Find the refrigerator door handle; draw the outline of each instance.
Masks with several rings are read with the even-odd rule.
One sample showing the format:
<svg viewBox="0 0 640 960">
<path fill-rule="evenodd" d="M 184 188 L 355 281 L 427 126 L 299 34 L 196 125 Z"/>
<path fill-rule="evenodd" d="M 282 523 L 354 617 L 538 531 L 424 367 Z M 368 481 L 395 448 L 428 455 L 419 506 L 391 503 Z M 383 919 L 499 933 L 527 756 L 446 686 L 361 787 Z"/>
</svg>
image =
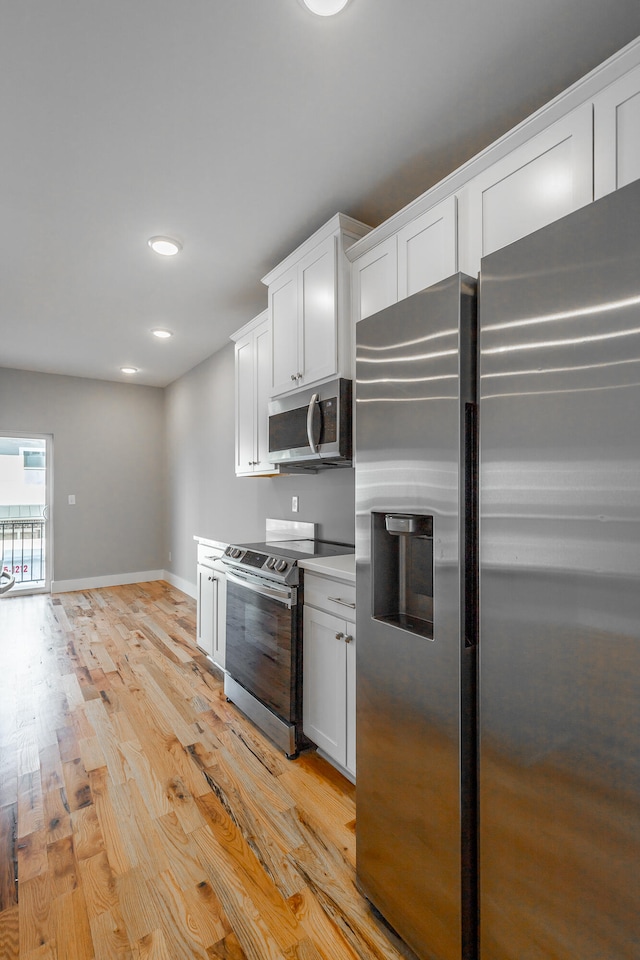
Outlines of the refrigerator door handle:
<svg viewBox="0 0 640 960">
<path fill-rule="evenodd" d="M 464 494 L 465 507 L 464 530 L 465 571 L 464 580 L 464 610 L 465 648 L 477 646 L 479 639 L 479 562 L 478 539 L 479 535 L 478 512 L 478 405 L 474 403 L 466 403 L 464 413 L 464 461 L 465 465 L 464 478 L 465 487 Z"/>
</svg>

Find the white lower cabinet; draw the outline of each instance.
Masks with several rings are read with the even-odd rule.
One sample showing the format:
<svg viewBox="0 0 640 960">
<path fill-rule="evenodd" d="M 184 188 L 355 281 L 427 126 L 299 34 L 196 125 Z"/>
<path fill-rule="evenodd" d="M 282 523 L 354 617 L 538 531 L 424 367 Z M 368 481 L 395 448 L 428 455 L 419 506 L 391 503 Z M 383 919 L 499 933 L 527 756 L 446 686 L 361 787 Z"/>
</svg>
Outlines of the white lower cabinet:
<svg viewBox="0 0 640 960">
<path fill-rule="evenodd" d="M 305 603 L 303 613 L 304 620 L 303 679 L 303 731 L 336 764 L 355 778 L 356 770 L 355 745 L 355 621 L 347 616 L 355 617 L 355 604 L 351 607 L 354 590 L 352 585 L 306 574 L 305 591 L 309 580 L 320 586 L 321 590 L 310 591 L 312 600 L 318 602 L 323 592 L 330 594 L 328 606 L 345 603 L 345 617 Z"/>
<path fill-rule="evenodd" d="M 198 549 L 197 580 L 197 630 L 196 643 L 220 667 L 224 670 L 225 662 L 226 613 L 226 576 L 218 560 L 222 551 L 200 543 Z"/>
</svg>

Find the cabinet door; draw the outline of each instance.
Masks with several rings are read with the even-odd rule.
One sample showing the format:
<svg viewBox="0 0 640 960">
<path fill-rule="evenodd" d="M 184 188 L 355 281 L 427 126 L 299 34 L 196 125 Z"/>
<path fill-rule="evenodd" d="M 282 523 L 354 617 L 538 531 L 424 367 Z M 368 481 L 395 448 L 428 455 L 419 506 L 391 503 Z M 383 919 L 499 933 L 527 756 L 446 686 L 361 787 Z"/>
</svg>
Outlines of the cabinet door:
<svg viewBox="0 0 640 960">
<path fill-rule="evenodd" d="M 300 323 L 301 361 L 299 386 L 307 386 L 337 374 L 337 297 L 336 270 L 336 238 L 332 236 L 313 249 L 301 262 L 299 268 L 299 292 L 301 311 Z"/>
<path fill-rule="evenodd" d="M 255 458 L 254 472 L 274 471 L 274 466 L 268 462 L 268 405 L 271 384 L 270 380 L 271 364 L 271 341 L 269 324 L 265 323 L 263 327 L 256 330 L 254 343 L 255 357 L 255 433 L 256 437 Z"/>
<path fill-rule="evenodd" d="M 346 766 L 346 649 L 349 645 L 344 640 L 347 625 L 344 620 L 305 605 L 303 611 L 304 622 L 303 645 L 303 731 L 312 741 L 342 766 Z"/>
<path fill-rule="evenodd" d="M 197 568 L 197 644 L 210 656 L 214 655 L 215 635 L 217 627 L 217 583 L 211 568 L 199 564 Z"/>
<path fill-rule="evenodd" d="M 398 301 L 454 274 L 457 270 L 457 198 L 452 196 L 417 218 L 399 231 L 397 236 L 398 250 Z"/>
<path fill-rule="evenodd" d="M 594 99 L 594 183 L 596 199 L 624 186 L 640 177 L 640 67 L 637 67 L 612 84 Z"/>
<path fill-rule="evenodd" d="M 236 395 L 235 446 L 235 474 L 245 474 L 254 472 L 256 458 L 255 449 L 254 413 L 256 404 L 255 397 L 254 366 L 254 335 L 250 333 L 235 344 L 235 391 Z"/>
<path fill-rule="evenodd" d="M 398 273 L 396 236 L 392 236 L 383 241 L 353 262 L 351 270 L 353 293 L 353 314 L 356 322 L 379 311 L 396 302 L 398 298 Z"/>
<path fill-rule="evenodd" d="M 351 637 L 351 641 L 346 644 L 346 756 L 345 767 L 355 778 L 356 772 L 356 627 L 355 623 L 346 622 L 346 638 Z"/>
<path fill-rule="evenodd" d="M 269 287 L 269 310 L 272 328 L 271 387 L 271 395 L 275 396 L 289 391 L 297 385 L 296 377 L 300 373 L 301 361 L 299 356 L 298 333 L 299 316 L 298 301 L 298 268 L 296 264 Z"/>
<path fill-rule="evenodd" d="M 588 102 L 493 164 L 465 186 L 460 195 L 460 202 L 465 211 L 461 219 L 461 237 L 465 238 L 460 250 L 461 269 L 472 275 L 477 275 L 482 257 L 519 239 L 591 202 L 593 195 L 592 179 L 593 173 L 592 145 L 593 137 L 592 106 Z"/>
</svg>

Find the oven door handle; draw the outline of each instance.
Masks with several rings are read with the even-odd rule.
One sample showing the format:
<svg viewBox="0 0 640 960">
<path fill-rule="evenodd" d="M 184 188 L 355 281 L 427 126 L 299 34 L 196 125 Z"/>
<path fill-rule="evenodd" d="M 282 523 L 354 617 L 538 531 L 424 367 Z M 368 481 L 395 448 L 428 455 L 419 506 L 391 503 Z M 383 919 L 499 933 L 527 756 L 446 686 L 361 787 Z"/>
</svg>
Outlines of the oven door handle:
<svg viewBox="0 0 640 960">
<path fill-rule="evenodd" d="M 228 583 L 234 583 L 262 596 L 276 601 L 290 608 L 296 603 L 296 592 L 295 588 L 280 589 L 268 586 L 261 580 L 238 575 L 239 574 L 227 571 L 227 579 Z"/>
</svg>

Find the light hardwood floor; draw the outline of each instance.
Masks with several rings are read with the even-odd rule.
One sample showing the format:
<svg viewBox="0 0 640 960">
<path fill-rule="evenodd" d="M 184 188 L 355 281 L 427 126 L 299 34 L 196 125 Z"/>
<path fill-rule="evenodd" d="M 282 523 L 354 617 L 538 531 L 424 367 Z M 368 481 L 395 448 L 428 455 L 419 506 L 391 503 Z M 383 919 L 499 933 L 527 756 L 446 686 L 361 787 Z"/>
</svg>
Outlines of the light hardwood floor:
<svg viewBox="0 0 640 960">
<path fill-rule="evenodd" d="M 195 602 L 162 582 L 48 596 L 5 598 L 0 602 L 0 957 L 4 960 L 129 960 L 214 960 L 399 960 L 407 955 L 401 944 L 378 922 L 355 887 L 355 788 L 313 752 L 289 762 L 225 700 L 220 682 L 195 647 Z"/>
</svg>

